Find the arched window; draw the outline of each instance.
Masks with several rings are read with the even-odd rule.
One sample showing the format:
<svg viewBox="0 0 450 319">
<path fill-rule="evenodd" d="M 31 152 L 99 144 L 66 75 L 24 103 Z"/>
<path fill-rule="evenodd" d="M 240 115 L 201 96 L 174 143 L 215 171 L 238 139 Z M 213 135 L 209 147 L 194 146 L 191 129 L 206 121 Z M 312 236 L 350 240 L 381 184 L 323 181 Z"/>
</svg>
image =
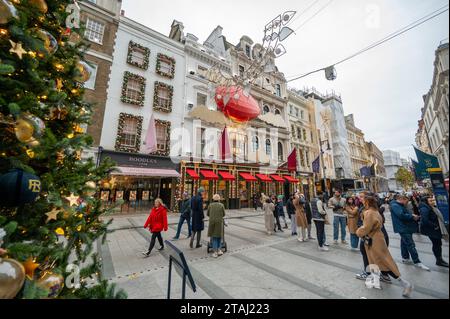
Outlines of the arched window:
<svg viewBox="0 0 450 319">
<path fill-rule="evenodd" d="M 271 156 L 272 152 L 271 146 L 271 142 L 270 139 L 266 139 L 266 144 L 265 142 L 266 150 L 266 154 L 269 156 Z"/>
<path fill-rule="evenodd" d="M 283 161 L 283 144 L 280 142 L 278 142 L 278 161 L 281 161 L 279 162 Z"/>
<path fill-rule="evenodd" d="M 256 136 L 254 136 L 252 140 L 252 146 L 253 152 L 255 152 L 259 150 L 259 138 Z"/>
<path fill-rule="evenodd" d="M 270 110 L 269 106 L 265 105 L 264 104 L 263 110 L 263 114 L 266 114 L 270 112 Z"/>
<path fill-rule="evenodd" d="M 275 109 L 275 114 L 277 115 L 281 115 L 281 111 L 279 109 Z"/>
</svg>

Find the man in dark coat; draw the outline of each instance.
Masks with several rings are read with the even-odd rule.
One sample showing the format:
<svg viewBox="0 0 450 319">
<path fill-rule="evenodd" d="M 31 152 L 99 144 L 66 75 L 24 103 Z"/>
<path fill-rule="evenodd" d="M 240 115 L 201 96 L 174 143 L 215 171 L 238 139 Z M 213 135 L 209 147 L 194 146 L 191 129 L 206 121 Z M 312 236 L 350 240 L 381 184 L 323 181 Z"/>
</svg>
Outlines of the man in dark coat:
<svg viewBox="0 0 450 319">
<path fill-rule="evenodd" d="M 172 239 L 177 240 L 178 240 L 180 235 L 182 226 L 185 220 L 187 222 L 188 228 L 188 236 L 187 238 L 191 237 L 192 233 L 191 224 L 191 200 L 188 196 L 188 195 L 187 191 L 183 195 L 183 200 L 179 202 L 181 203 L 179 204 L 180 210 L 180 217 L 175 237 Z"/>
<path fill-rule="evenodd" d="M 293 195 L 290 195 L 286 205 L 287 213 L 291 221 L 291 232 L 292 236 L 298 235 L 297 232 L 297 226 L 295 216 L 296 212 L 295 207 L 293 203 Z"/>
<path fill-rule="evenodd" d="M 401 238 L 401 248 L 402 262 L 406 264 L 413 264 L 417 267 L 424 270 L 431 271 L 428 267 L 422 264 L 418 255 L 413 238 L 414 233 L 418 232 L 418 221 L 420 217 L 411 213 L 406 206 L 409 200 L 407 196 L 400 194 L 391 202 L 390 207 L 393 228 L 394 232 L 399 234 Z M 410 255 L 412 259 L 411 263 Z"/>
<path fill-rule="evenodd" d="M 201 233 L 204 229 L 204 220 L 203 199 L 204 190 L 201 186 L 198 190 L 197 195 L 192 197 L 191 200 L 192 225 L 192 234 L 190 242 L 190 247 L 193 248 L 194 237 L 197 237 L 197 241 L 196 248 L 200 248 L 202 246 L 200 243 L 201 237 Z"/>
</svg>

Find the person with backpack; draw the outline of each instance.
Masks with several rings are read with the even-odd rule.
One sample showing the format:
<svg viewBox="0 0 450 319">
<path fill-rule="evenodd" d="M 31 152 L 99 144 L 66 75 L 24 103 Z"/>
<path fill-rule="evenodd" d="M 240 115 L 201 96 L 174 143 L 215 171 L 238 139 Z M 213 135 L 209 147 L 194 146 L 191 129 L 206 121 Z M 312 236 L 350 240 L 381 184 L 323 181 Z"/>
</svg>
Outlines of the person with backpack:
<svg viewBox="0 0 450 319">
<path fill-rule="evenodd" d="M 187 238 L 190 238 L 192 234 L 191 223 L 191 200 L 188 196 L 188 192 L 184 192 L 186 193 L 183 193 L 183 199 L 180 203 L 179 205 L 180 209 L 180 216 L 176 234 L 173 238 L 173 240 L 178 240 L 180 235 L 183 223 L 186 221 L 188 228 L 188 234 Z"/>
</svg>

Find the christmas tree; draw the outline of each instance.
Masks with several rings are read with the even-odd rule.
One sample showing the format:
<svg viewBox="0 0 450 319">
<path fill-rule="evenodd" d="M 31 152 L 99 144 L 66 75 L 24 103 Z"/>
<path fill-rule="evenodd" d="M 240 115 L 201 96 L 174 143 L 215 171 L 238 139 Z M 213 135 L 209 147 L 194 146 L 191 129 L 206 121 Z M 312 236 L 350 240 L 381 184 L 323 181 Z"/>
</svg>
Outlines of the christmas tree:
<svg viewBox="0 0 450 319">
<path fill-rule="evenodd" d="M 94 107 L 83 101 L 83 84 L 90 76 L 89 66 L 82 59 L 87 47 L 81 36 L 83 27 L 78 25 L 80 7 L 72 0 L 0 0 L 0 246 L 0 298 L 126 298 L 124 291 L 115 292 L 114 286 L 101 279 L 101 260 L 92 249 L 97 240 L 105 240 L 109 224 L 101 220 L 101 216 L 108 213 L 95 194 L 97 185 L 107 177 L 113 166 L 112 162 L 107 161 L 97 164 L 93 159 L 81 160 L 82 150 L 92 145 L 92 138 L 85 133 L 82 127 L 89 123 Z M 14 277 L 6 276 L 2 271 L 12 271 Z M 66 278 L 72 275 L 68 285 Z"/>
</svg>

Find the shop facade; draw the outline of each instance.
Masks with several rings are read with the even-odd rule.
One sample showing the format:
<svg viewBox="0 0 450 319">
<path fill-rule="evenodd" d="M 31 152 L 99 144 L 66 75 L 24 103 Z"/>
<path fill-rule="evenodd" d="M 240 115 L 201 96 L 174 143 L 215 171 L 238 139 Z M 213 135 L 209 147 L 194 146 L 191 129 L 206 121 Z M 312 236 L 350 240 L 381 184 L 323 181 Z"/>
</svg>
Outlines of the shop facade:
<svg viewBox="0 0 450 319">
<path fill-rule="evenodd" d="M 109 158 L 116 163 L 116 166 L 110 174 L 110 179 L 103 184 L 100 192 L 100 196 L 105 204 L 113 204 L 122 199 L 125 203 L 121 210 L 139 210 L 151 208 L 156 198 L 160 198 L 171 211 L 176 207 L 175 199 L 179 197 L 176 192 L 179 181 L 179 164 L 173 163 L 170 157 L 155 156 L 140 154 L 135 154 L 105 150 L 99 152 L 100 161 Z"/>
</svg>

